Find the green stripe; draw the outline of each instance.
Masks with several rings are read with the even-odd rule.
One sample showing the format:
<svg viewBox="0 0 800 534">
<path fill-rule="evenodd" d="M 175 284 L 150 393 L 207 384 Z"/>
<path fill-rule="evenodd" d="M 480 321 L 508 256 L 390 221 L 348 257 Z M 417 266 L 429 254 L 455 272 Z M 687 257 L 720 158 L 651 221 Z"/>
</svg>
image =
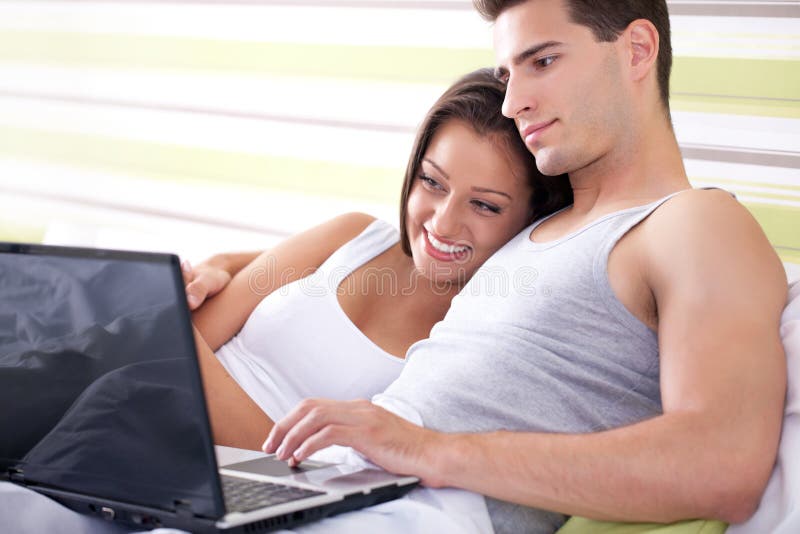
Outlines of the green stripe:
<svg viewBox="0 0 800 534">
<path fill-rule="evenodd" d="M 718 95 L 722 96 L 770 99 L 787 99 L 800 100 L 800 61 L 733 58 L 715 58 L 682 57 L 676 58 L 671 79 L 671 90 L 681 93 Z"/>
<path fill-rule="evenodd" d="M 41 224 L 33 223 L 30 224 L 20 223 L 18 219 L 10 220 L 4 218 L 0 216 L 0 241 L 36 243 L 42 243 L 45 233 L 45 229 Z"/>
<path fill-rule="evenodd" d="M 493 62 L 492 52 L 487 49 L 458 49 L 331 45 L 253 42 L 155 36 L 111 35 L 55 32 L 26 32 L 0 31 L 0 59 L 67 64 L 85 64 L 112 67 L 166 69 L 197 69 L 217 71 L 240 71 L 292 76 L 316 76 L 338 78 L 373 79 L 406 82 L 448 83 L 462 74 Z"/>
<path fill-rule="evenodd" d="M 725 41 L 741 39 L 764 41 L 797 41 L 800 45 L 800 35 L 787 33 L 783 34 L 776 33 L 772 34 L 752 32 L 711 32 L 705 31 L 700 34 L 690 31 L 672 31 L 672 42 L 681 41 L 698 40 L 699 37 L 705 40 L 719 39 L 718 44 L 729 44 Z M 783 45 L 782 48 L 789 50 L 795 50 L 798 44 L 793 44 Z M 731 44 L 731 47 L 738 47 L 738 44 Z"/>
<path fill-rule="evenodd" d="M 800 208 L 795 207 L 755 203 L 745 203 L 746 207 L 750 210 L 763 229 L 771 243 L 776 247 L 790 249 L 800 252 L 800 234 L 797 230 L 800 226 Z"/>
<path fill-rule="evenodd" d="M 6 128 L 0 128 L 0 151 L 11 155 L 94 169 L 142 174 L 151 179 L 175 180 L 188 184 L 205 182 L 254 185 L 318 195 L 343 196 L 393 204 L 397 202 L 401 170 L 370 168 L 334 163 L 314 162 L 183 147 L 74 134 L 65 134 Z M 747 202 L 748 208 L 757 220 L 783 260 L 800 262 L 800 234 L 796 230 L 800 225 L 800 208 Z M 0 240 L 40 242 L 45 229 L 33 224 L 23 225 L 0 219 Z"/>
<path fill-rule="evenodd" d="M 800 101 L 775 101 L 752 99 L 720 98 L 678 94 L 672 93 L 670 100 L 671 110 L 678 111 L 742 115 L 783 118 L 800 118 Z"/>
<path fill-rule="evenodd" d="M 800 265 L 800 253 L 789 252 L 785 252 L 778 249 L 777 252 L 779 257 L 783 262 L 788 263 Z"/>
<path fill-rule="evenodd" d="M 305 160 L 256 154 L 190 147 L 85 134 L 51 132 L 0 126 L 0 152 L 11 156 L 120 173 L 128 173 L 153 179 L 187 182 L 198 181 L 262 186 L 266 188 L 295 191 L 320 195 L 393 203 L 397 202 L 403 175 L 402 169 L 362 166 L 343 163 Z"/>
<path fill-rule="evenodd" d="M 766 200 L 785 200 L 791 202 L 800 202 L 800 196 L 794 195 L 782 195 L 779 193 L 764 193 L 760 191 L 743 191 L 739 190 L 735 187 L 728 187 L 725 188 L 741 196 L 755 197 Z M 716 185 L 724 185 L 722 184 L 713 184 Z"/>
<path fill-rule="evenodd" d="M 129 173 L 153 179 L 193 183 L 204 182 L 252 185 L 268 188 L 396 204 L 402 179 L 402 170 L 268 156 L 171 145 L 82 134 L 59 133 L 17 128 L 0 127 L 0 152 L 7 155 L 112 172 Z M 748 202 L 747 206 L 759 222 L 772 243 L 776 246 L 800 250 L 800 208 Z"/>
<path fill-rule="evenodd" d="M 738 195 L 744 196 L 757 197 L 761 199 L 780 200 L 785 201 L 796 202 L 800 202 L 800 197 L 796 196 L 792 196 L 772 193 L 768 193 L 755 191 L 737 191 L 736 188 L 729 188 Z"/>
<path fill-rule="evenodd" d="M 783 262 L 792 263 L 800 265 L 800 252 L 791 251 L 787 251 L 779 249 L 777 249 L 778 254 L 780 258 Z"/>
<path fill-rule="evenodd" d="M 715 177 L 695 176 L 689 176 L 692 182 L 700 182 L 709 183 L 717 185 L 721 185 L 725 184 L 734 187 L 738 186 L 751 187 L 760 187 L 777 189 L 800 193 L 800 185 L 788 185 L 779 183 L 757 182 L 733 179 Z M 798 200 L 793 196 L 786 196 L 781 198 L 792 200 Z M 760 194 L 756 192 L 752 194 Z M 797 183 L 800 184 L 800 179 Z"/>
<path fill-rule="evenodd" d="M 47 32 L 0 31 L 0 59 L 48 63 L 148 69 L 230 71 L 278 75 L 381 80 L 422 83 L 447 83 L 468 71 L 494 63 L 490 49 L 472 49 L 272 43 L 157 36 Z M 675 57 L 671 87 L 677 109 L 702 106 L 704 110 L 777 116 L 800 116 L 800 60 Z"/>
</svg>

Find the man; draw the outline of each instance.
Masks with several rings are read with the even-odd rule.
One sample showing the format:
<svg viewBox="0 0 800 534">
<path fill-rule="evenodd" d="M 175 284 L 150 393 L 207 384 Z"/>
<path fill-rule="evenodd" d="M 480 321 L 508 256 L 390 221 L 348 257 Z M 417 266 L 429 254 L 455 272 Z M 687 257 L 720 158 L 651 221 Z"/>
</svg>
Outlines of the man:
<svg viewBox="0 0 800 534">
<path fill-rule="evenodd" d="M 305 401 L 273 429 L 263 448 L 294 464 L 332 443 L 352 447 L 387 470 L 419 476 L 429 487 L 461 487 L 484 495 L 496 531 L 552 530 L 553 517 L 536 509 L 603 519 L 664 521 L 704 516 L 737 523 L 752 515 L 771 471 L 779 437 L 787 371 L 778 332 L 779 317 L 786 298 L 786 280 L 780 263 L 755 220 L 727 192 L 691 190 L 671 125 L 667 95 L 671 53 L 665 1 L 474 0 L 479 12 L 493 22 L 497 76 L 508 84 L 503 113 L 515 120 L 541 171 L 550 175 L 569 173 L 575 204 L 527 231 L 486 264 L 486 269 L 535 268 L 535 287 L 498 297 L 481 297 L 470 289 L 480 282 L 477 274 L 427 340 L 412 347 L 402 377 L 374 402 Z"/>
</svg>

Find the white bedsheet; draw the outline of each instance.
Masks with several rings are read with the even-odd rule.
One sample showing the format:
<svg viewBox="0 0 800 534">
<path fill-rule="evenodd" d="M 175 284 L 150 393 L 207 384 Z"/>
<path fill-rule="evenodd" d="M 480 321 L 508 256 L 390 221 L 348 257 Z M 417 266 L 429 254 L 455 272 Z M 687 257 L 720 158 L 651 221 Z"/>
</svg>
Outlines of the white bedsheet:
<svg viewBox="0 0 800 534">
<path fill-rule="evenodd" d="M 781 334 L 787 358 L 788 376 L 788 386 L 783 428 L 777 461 L 760 505 L 755 515 L 745 523 L 731 526 L 728 530 L 728 534 L 797 534 L 800 530 L 800 282 L 795 282 L 789 292 L 789 302 L 783 314 L 781 324 Z"/>
<path fill-rule="evenodd" d="M 363 532 L 379 532 L 389 534 L 407 534 L 411 532 L 436 532 L 440 534 L 483 534 L 492 530 L 480 530 L 464 521 L 471 511 L 460 507 L 453 509 L 452 502 L 462 502 L 458 490 L 433 490 L 420 487 L 404 498 L 354 512 L 340 515 L 292 530 L 297 533 L 355 534 Z M 54 501 L 32 491 L 7 482 L 0 482 L 0 522 L 3 534 L 40 534 L 46 532 L 63 532 L 73 534 L 121 534 L 128 531 L 104 520 L 73 512 Z M 182 531 L 161 528 L 151 532 L 159 534 L 188 534 Z"/>
</svg>

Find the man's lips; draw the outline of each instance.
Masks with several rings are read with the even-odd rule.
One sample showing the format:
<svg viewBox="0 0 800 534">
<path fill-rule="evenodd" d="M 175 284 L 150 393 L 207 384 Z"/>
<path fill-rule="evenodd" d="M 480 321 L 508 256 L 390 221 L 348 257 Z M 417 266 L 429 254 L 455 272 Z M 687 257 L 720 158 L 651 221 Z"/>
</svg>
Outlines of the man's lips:
<svg viewBox="0 0 800 534">
<path fill-rule="evenodd" d="M 535 143 L 545 130 L 554 123 L 557 121 L 555 119 L 550 121 L 538 123 L 526 126 L 521 130 L 521 134 L 526 144 Z"/>
</svg>

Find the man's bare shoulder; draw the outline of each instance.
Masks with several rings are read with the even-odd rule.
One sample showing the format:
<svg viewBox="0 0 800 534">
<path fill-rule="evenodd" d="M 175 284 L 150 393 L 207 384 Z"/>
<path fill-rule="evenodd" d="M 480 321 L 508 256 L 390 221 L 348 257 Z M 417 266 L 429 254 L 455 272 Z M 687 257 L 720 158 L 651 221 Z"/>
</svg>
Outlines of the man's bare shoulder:
<svg viewBox="0 0 800 534">
<path fill-rule="evenodd" d="M 679 193 L 667 201 L 654 212 L 650 219 L 651 221 L 671 226 L 676 225 L 712 223 L 722 217 L 734 219 L 746 218 L 754 221 L 745 207 L 741 205 L 731 193 L 721 189 L 690 189 Z"/>
<path fill-rule="evenodd" d="M 720 189 L 710 190 L 695 189 L 682 192 L 663 204 L 648 219 L 643 228 L 647 263 L 654 284 L 670 286 L 677 282 L 689 287 L 697 283 L 712 286 L 718 284 L 754 284 L 780 298 L 785 298 L 786 288 L 785 272 L 778 257 L 762 229 L 750 212 L 729 193 Z"/>
</svg>

